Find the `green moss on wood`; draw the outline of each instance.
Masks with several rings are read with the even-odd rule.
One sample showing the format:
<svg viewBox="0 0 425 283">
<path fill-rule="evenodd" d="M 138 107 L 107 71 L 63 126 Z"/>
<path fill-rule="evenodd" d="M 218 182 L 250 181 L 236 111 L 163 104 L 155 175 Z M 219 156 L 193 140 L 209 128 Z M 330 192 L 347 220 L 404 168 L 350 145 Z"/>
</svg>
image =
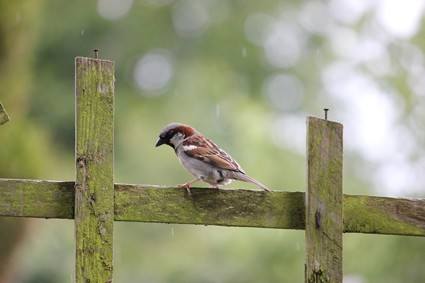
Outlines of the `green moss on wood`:
<svg viewBox="0 0 425 283">
<path fill-rule="evenodd" d="M 192 196 L 188 196 L 184 190 L 177 188 L 125 185 L 116 185 L 115 194 L 115 216 L 117 220 L 126 221 L 134 221 L 166 223 L 177 223 L 232 226 L 273 228 L 304 229 L 304 193 L 298 192 L 275 192 L 271 194 L 263 191 L 211 189 L 207 188 L 192 188 Z"/>
<path fill-rule="evenodd" d="M 343 224 L 342 209 L 343 205 L 342 182 L 342 178 L 343 174 L 342 169 L 343 152 L 342 141 L 342 125 L 337 123 L 312 117 L 308 117 L 307 122 L 307 161 L 308 165 L 307 172 L 308 179 L 306 201 L 306 259 L 305 282 L 342 282 L 342 242 Z"/>
<path fill-rule="evenodd" d="M 186 195 L 184 190 L 177 188 L 160 187 L 149 185 L 135 185 L 115 184 L 115 221 L 122 221 L 198 224 L 208 225 L 239 226 L 290 229 L 304 229 L 305 225 L 304 204 L 305 193 L 301 192 L 283 192 L 277 191 L 264 197 L 262 191 L 239 190 L 217 190 L 206 188 L 193 188 L 196 198 L 192 198 Z M 425 236 L 425 199 L 403 199 L 367 196 L 349 195 L 344 195 L 344 233 L 362 233 Z M 74 182 L 43 181 L 31 180 L 0 179 L 0 216 L 9 216 L 51 218 L 74 219 Z M 249 204 L 245 203 L 251 199 L 257 200 Z M 201 210 L 202 214 L 196 215 Z"/>
<path fill-rule="evenodd" d="M 74 219 L 74 182 L 39 181 L 33 180 L 0 179 L 0 216 L 32 217 Z"/>
<path fill-rule="evenodd" d="M 425 236 L 425 200 L 418 199 L 416 200 L 410 199 L 377 197 L 367 196 L 350 196 L 344 196 L 344 232 L 384 234 L 401 235 Z"/>
<path fill-rule="evenodd" d="M 113 254 L 114 193 L 113 170 L 113 116 L 114 66 L 113 62 L 109 61 L 77 57 L 76 62 L 76 170 L 75 203 L 76 253 L 76 282 L 112 282 Z"/>
</svg>

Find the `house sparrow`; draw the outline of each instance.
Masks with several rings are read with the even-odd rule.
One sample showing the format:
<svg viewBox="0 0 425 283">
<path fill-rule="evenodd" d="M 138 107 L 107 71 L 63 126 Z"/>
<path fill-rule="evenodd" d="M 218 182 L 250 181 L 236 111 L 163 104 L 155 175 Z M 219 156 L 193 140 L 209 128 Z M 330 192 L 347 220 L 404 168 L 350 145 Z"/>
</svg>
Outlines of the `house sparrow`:
<svg viewBox="0 0 425 283">
<path fill-rule="evenodd" d="M 182 166 L 197 178 L 179 186 L 185 188 L 190 195 L 190 185 L 198 181 L 203 181 L 212 185 L 213 188 L 218 188 L 218 185 L 226 185 L 235 180 L 254 183 L 265 191 L 272 192 L 267 187 L 251 177 L 247 175 L 237 162 L 228 154 L 214 143 L 190 126 L 177 123 L 171 123 L 163 128 L 156 143 L 155 147 L 166 144 L 173 148 Z"/>
</svg>

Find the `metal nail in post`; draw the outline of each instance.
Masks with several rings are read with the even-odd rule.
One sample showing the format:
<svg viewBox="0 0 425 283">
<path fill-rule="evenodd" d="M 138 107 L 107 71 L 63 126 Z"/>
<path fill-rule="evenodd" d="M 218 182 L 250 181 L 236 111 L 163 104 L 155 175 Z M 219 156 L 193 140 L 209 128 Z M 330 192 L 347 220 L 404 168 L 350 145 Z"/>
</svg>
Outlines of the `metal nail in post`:
<svg viewBox="0 0 425 283">
<path fill-rule="evenodd" d="M 329 109 L 327 108 L 324 109 L 325 113 L 325 120 L 328 120 L 328 113 Z"/>
</svg>

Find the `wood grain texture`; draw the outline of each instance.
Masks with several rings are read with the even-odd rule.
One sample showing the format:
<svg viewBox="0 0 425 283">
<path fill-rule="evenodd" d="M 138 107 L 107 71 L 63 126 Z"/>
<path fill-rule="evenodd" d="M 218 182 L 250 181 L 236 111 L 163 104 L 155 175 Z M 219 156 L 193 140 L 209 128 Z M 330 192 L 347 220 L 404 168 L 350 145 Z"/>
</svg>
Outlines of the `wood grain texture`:
<svg viewBox="0 0 425 283">
<path fill-rule="evenodd" d="M 74 218 L 74 186 L 75 182 L 64 182 L 52 181 L 5 179 L 0 179 L 0 216 L 26 217 L 72 219 Z"/>
<path fill-rule="evenodd" d="M 355 233 L 387 234 L 394 235 L 425 236 L 425 199 L 417 199 L 395 198 L 354 195 L 344 195 L 344 232 Z"/>
<path fill-rule="evenodd" d="M 343 128 L 342 124 L 337 123 L 312 117 L 307 117 L 307 182 L 306 205 L 306 225 L 305 229 L 306 237 L 306 257 L 305 282 L 342 282 L 342 255 L 343 221 L 343 205 L 342 182 L 343 172 L 342 168 L 343 164 Z"/>
<path fill-rule="evenodd" d="M 194 197 L 188 197 L 183 189 L 150 185 L 115 184 L 115 221 L 123 221 L 211 225 L 290 229 L 305 229 L 305 193 L 277 191 L 265 195 L 262 191 L 222 189 L 193 188 Z M 343 195 L 344 233 L 362 233 L 419 236 L 425 236 L 425 199 L 408 199 L 358 195 Z M 74 182 L 47 181 L 8 179 L 0 179 L 0 216 L 74 219 Z"/>
<path fill-rule="evenodd" d="M 76 157 L 75 211 L 76 259 L 76 282 L 112 282 L 113 259 L 114 194 L 113 165 L 114 161 L 113 150 L 114 123 L 113 119 L 114 99 L 114 63 L 110 61 L 78 57 L 75 59 L 76 79 L 75 85 L 76 99 Z"/>
<path fill-rule="evenodd" d="M 192 196 L 188 196 L 184 189 L 161 187 L 126 185 L 116 185 L 115 194 L 116 205 L 115 210 L 115 219 L 122 221 L 131 221 L 211 225 L 292 229 L 304 229 L 304 193 L 298 192 L 277 192 L 270 193 L 262 191 L 200 188 L 191 188 Z"/>
</svg>

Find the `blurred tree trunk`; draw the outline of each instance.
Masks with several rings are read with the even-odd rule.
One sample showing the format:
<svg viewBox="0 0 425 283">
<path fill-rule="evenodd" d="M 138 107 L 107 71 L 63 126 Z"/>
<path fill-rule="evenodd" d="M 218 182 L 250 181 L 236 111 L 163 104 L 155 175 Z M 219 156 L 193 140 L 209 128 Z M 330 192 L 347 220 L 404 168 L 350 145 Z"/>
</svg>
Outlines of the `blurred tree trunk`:
<svg viewBox="0 0 425 283">
<path fill-rule="evenodd" d="M 2 143 L 0 150 L 0 177 L 15 178 L 27 178 L 36 177 L 40 169 L 37 163 L 30 159 L 37 156 L 37 148 L 30 145 L 37 137 L 31 124 L 26 117 L 32 80 L 32 57 L 34 53 L 34 41 L 37 35 L 38 21 L 42 6 L 43 0 L 31 1 L 18 1 L 0 0 L 0 57 L 0 98 L 11 118 L 10 122 L 0 127 L 0 139 Z M 14 282 L 13 278 L 17 271 L 13 259 L 17 248 L 24 237 L 29 220 L 14 218 L 0 218 L 0 283 Z"/>
</svg>

